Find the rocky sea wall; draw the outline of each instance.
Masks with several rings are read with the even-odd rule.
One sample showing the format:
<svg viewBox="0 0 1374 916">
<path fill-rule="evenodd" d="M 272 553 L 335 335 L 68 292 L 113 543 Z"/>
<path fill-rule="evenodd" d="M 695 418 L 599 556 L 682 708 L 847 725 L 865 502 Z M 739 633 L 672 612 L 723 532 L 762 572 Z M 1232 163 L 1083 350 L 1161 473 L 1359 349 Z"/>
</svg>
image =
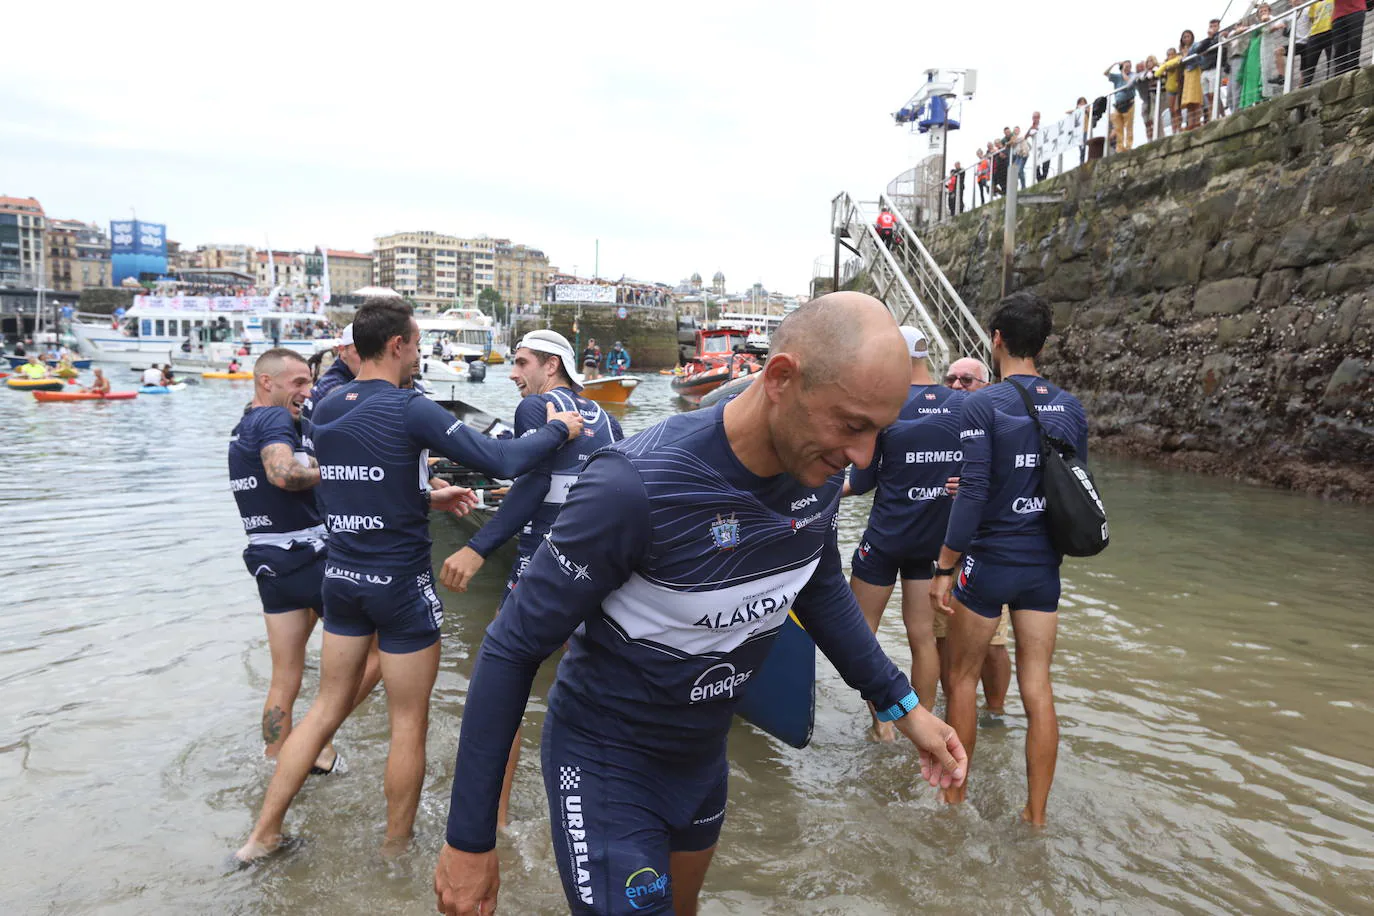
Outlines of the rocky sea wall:
<svg viewBox="0 0 1374 916">
<path fill-rule="evenodd" d="M 1080 396 L 1089 412 L 1095 448 L 1359 502 L 1374 500 L 1374 68 L 1367 68 L 1229 116 L 1204 128 L 1096 161 L 1028 189 L 1027 193 L 1063 192 L 1063 202 L 1019 207 L 1013 287 L 1035 290 L 1054 306 L 1056 328 L 1041 362 L 1045 375 Z M 925 231 L 921 237 L 976 316 L 985 321 L 1000 296 L 1004 210 L 1001 201 Z"/>
</svg>

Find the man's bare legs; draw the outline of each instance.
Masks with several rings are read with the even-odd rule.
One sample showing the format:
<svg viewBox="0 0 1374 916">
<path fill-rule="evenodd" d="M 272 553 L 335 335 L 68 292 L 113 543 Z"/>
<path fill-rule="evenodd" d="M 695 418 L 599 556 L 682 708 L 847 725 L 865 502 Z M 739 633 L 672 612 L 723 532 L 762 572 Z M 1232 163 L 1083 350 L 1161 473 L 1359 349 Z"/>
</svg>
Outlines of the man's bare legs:
<svg viewBox="0 0 1374 916">
<path fill-rule="evenodd" d="M 302 685 L 306 647 L 318 617 L 311 608 L 264 615 L 272 664 L 271 682 L 263 710 L 262 729 L 265 756 L 274 760 L 291 731 L 293 707 Z M 380 679 L 380 666 L 374 637 L 365 670 L 353 705 L 354 709 L 370 694 Z M 313 766 L 323 771 L 332 771 L 338 756 L 330 741 L 320 752 Z"/>
<path fill-rule="evenodd" d="M 425 751 L 430 698 L 439 665 L 440 643 L 436 642 L 425 649 L 405 654 L 381 653 L 382 678 L 387 697 L 390 722 L 390 745 L 385 776 L 385 793 L 387 801 L 387 827 L 384 849 L 390 852 L 404 849 L 412 834 L 426 767 Z"/>
<path fill-rule="evenodd" d="M 894 585 L 882 586 L 869 583 L 854 576 L 850 576 L 850 586 L 872 631 L 876 634 L 884 611 L 893 591 Z M 879 721 L 871 704 L 868 704 L 872 721 L 869 733 L 870 740 L 882 742 L 891 742 L 895 740 L 895 731 L 891 723 Z"/>
<path fill-rule="evenodd" d="M 949 621 L 949 633 L 946 647 L 949 663 L 950 692 L 947 699 L 946 721 L 954 728 L 967 753 L 971 772 L 977 725 L 977 695 L 978 683 L 989 644 L 997 625 L 997 618 L 986 618 L 971 611 L 956 598 L 951 598 L 954 615 Z M 941 799 L 950 805 L 964 801 L 968 782 L 967 778 L 963 786 L 941 789 Z"/>
<path fill-rule="evenodd" d="M 271 678 L 262 713 L 262 733 L 265 757 L 276 758 L 282 745 L 291 732 L 293 707 L 302 685 L 306 646 L 317 619 L 313 610 L 307 608 L 263 615 L 266 628 L 271 659 Z"/>
<path fill-rule="evenodd" d="M 318 696 L 301 722 L 283 743 L 278 755 L 278 764 L 268 789 L 258 821 L 244 846 L 235 855 L 245 862 L 270 854 L 280 844 L 282 823 L 290 804 L 302 786 L 314 762 L 354 706 L 374 636 L 346 636 L 325 632 L 321 659 L 320 686 Z"/>
<path fill-rule="evenodd" d="M 1029 823 L 1039 826 L 1045 825 L 1047 801 L 1057 764 L 1058 728 L 1051 683 L 1050 672 L 1057 632 L 1057 614 L 1031 610 L 1016 610 L 1011 613 L 1017 651 L 1017 673 L 1019 689 L 1028 720 L 1026 751 L 1028 802 L 1021 816 Z"/>
<path fill-rule="evenodd" d="M 995 646 L 990 645 L 982 670 L 981 679 L 986 707 L 990 713 L 1002 716 L 1005 712 L 1005 702 L 1009 691 L 1012 669 L 1010 657 L 1007 647 L 1003 645 Z"/>
<path fill-rule="evenodd" d="M 941 667 L 934 634 L 934 610 L 929 601 L 929 580 L 902 579 L 902 604 L 903 618 L 912 658 L 911 682 L 922 705 L 929 711 L 933 711 Z"/>
<path fill-rule="evenodd" d="M 669 862 L 673 900 L 673 913 L 677 916 L 697 916 L 699 895 L 716 847 L 712 846 L 706 850 L 690 852 L 671 852 Z"/>
</svg>

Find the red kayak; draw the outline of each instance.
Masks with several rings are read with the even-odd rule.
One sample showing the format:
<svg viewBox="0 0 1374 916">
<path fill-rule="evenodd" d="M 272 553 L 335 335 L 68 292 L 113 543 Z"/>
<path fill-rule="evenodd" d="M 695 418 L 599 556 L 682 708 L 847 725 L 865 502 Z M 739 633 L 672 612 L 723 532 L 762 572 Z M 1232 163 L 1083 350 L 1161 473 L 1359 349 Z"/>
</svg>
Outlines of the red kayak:
<svg viewBox="0 0 1374 916">
<path fill-rule="evenodd" d="M 88 392 L 66 392 L 34 391 L 33 396 L 40 402 L 64 402 L 114 400 L 129 400 L 137 397 L 137 392 L 133 391 L 119 392 L 111 392 L 107 394 L 103 394 Z"/>
</svg>

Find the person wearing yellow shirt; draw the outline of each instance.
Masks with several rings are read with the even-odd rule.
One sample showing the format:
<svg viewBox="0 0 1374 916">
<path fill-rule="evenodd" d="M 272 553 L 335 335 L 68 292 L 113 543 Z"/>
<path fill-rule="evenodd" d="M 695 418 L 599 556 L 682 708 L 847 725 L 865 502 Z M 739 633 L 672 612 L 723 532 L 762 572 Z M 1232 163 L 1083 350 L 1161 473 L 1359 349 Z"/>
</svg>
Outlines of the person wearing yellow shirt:
<svg viewBox="0 0 1374 916">
<path fill-rule="evenodd" d="M 1182 85 L 1181 57 L 1176 48 L 1170 48 L 1167 53 L 1165 62 L 1154 70 L 1154 76 L 1163 79 L 1163 107 L 1168 111 L 1172 135 L 1181 131 L 1181 117 L 1180 96 Z"/>
<path fill-rule="evenodd" d="M 41 379 L 49 377 L 49 370 L 40 359 L 38 355 L 33 354 L 28 357 L 28 362 L 18 367 L 17 372 L 30 379 Z"/>
<path fill-rule="evenodd" d="M 1326 53 L 1328 68 L 1331 62 L 1332 32 L 1334 0 L 1318 0 L 1307 8 L 1305 12 L 1309 25 L 1309 37 L 1302 50 L 1300 61 L 1302 86 L 1312 85 L 1321 56 Z"/>
</svg>

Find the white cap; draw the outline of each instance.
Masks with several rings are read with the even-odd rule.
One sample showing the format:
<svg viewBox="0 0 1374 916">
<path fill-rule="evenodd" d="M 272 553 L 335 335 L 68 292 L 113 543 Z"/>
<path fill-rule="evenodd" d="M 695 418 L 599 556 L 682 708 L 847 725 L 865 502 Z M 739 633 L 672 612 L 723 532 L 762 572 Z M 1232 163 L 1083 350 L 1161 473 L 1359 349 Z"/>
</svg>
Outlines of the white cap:
<svg viewBox="0 0 1374 916">
<path fill-rule="evenodd" d="M 916 328 L 909 326 L 902 326 L 900 330 L 907 345 L 910 357 L 914 359 L 923 359 L 928 357 L 928 342 L 923 332 Z"/>
<path fill-rule="evenodd" d="M 560 356 L 564 370 L 576 390 L 582 390 L 583 377 L 576 369 L 576 358 L 571 345 L 563 335 L 551 330 L 544 329 L 527 333 L 517 345 L 516 349 L 527 348 L 535 351 Z"/>
<path fill-rule="evenodd" d="M 340 346 L 350 346 L 354 345 L 353 324 L 350 323 L 343 329 L 340 340 Z"/>
</svg>

